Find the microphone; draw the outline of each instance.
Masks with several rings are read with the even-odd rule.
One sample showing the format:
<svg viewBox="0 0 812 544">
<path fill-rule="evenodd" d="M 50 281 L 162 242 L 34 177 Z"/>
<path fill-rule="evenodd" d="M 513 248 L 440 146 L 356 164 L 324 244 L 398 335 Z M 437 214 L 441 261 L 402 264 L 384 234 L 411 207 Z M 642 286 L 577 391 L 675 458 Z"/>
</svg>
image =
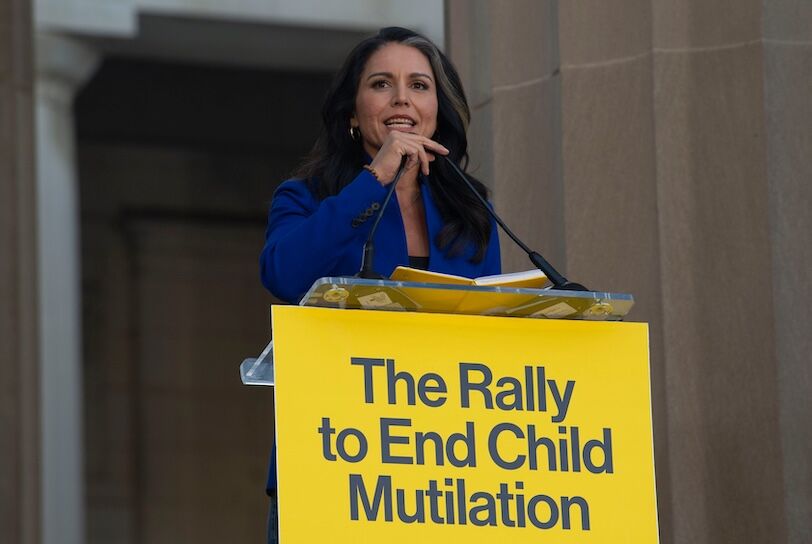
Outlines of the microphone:
<svg viewBox="0 0 812 544">
<path fill-rule="evenodd" d="M 478 198 L 490 215 L 507 234 L 522 250 L 526 252 L 533 265 L 543 272 L 554 285 L 555 289 L 578 291 L 590 291 L 587 288 L 580 284 L 569 281 L 554 268 L 542 255 L 537 252 L 532 250 L 518 238 L 488 204 L 487 200 L 479 193 L 467 177 L 452 160 L 446 156 L 437 155 L 442 159 L 450 166 L 456 174 L 465 184 L 470 191 Z"/>
<path fill-rule="evenodd" d="M 387 279 L 375 271 L 373 267 L 374 249 L 374 245 L 373 238 L 376 231 L 397 184 L 405 168 L 409 156 L 403 155 L 400 165 L 390 185 L 383 203 L 378 213 L 374 223 L 364 244 L 363 249 L 361 268 L 355 277 L 366 279 Z"/>
</svg>

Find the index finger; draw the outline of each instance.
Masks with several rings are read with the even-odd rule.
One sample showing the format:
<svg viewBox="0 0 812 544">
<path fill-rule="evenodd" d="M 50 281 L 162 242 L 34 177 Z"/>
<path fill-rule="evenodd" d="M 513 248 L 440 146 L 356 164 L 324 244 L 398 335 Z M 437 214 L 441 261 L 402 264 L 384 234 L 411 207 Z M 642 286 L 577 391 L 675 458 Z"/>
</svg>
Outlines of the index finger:
<svg viewBox="0 0 812 544">
<path fill-rule="evenodd" d="M 428 138 L 423 137 L 423 146 L 428 149 L 432 150 L 444 155 L 450 152 L 447 148 L 438 142 L 435 141 Z"/>
</svg>

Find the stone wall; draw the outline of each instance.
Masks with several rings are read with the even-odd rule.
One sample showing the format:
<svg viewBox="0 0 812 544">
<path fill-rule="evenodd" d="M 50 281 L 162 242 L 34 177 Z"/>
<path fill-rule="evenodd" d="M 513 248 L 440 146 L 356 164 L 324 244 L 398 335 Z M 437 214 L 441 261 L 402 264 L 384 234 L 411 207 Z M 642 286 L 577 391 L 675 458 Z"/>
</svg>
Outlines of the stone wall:
<svg viewBox="0 0 812 544">
<path fill-rule="evenodd" d="M 637 303 L 631 319 L 650 323 L 654 421 L 660 523 L 662 542 L 809 542 L 812 521 L 812 455 L 809 358 L 810 288 L 807 278 L 811 255 L 812 120 L 809 94 L 812 71 L 812 11 L 805 2 L 628 0 L 609 3 L 596 0 L 504 3 L 448 1 L 448 50 L 463 74 L 474 110 L 472 160 L 494 192 L 495 205 L 530 243 L 545 252 L 568 277 L 596 289 L 634 293 Z M 529 268 L 524 256 L 508 248 L 502 262 L 508 270 Z"/>
<path fill-rule="evenodd" d="M 807 274 L 812 268 L 812 245 L 809 239 L 812 230 L 812 109 L 812 3 L 798 0 L 764 1 L 763 19 L 764 111 L 767 139 L 766 164 L 769 205 L 770 266 L 778 376 L 786 510 L 790 543 L 812 542 L 812 428 L 809 421 L 812 410 L 812 369 L 810 358 L 812 339 L 808 332 L 812 317 L 812 285 Z"/>
<path fill-rule="evenodd" d="M 33 543 L 39 541 L 40 532 L 38 375 L 36 293 L 35 212 L 33 138 L 33 72 L 30 3 L 25 0 L 4 0 L 0 5 L 0 534 L 5 543 Z"/>
</svg>

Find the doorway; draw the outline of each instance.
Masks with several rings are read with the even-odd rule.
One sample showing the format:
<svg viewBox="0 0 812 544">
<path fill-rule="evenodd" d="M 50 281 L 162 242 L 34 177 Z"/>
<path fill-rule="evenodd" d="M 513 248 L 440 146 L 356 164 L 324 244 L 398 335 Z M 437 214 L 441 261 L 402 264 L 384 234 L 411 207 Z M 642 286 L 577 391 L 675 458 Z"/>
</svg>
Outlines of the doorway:
<svg viewBox="0 0 812 544">
<path fill-rule="evenodd" d="M 210 542 L 258 540 L 264 533 L 267 508 L 264 486 L 272 432 L 273 397 L 269 389 L 241 387 L 237 367 L 243 357 L 256 355 L 270 338 L 268 305 L 276 301 L 262 289 L 258 276 L 258 257 L 263 242 L 267 208 L 276 185 L 287 177 L 312 144 L 318 129 L 318 111 L 331 74 L 320 72 L 302 73 L 110 57 L 78 96 L 75 107 L 81 204 L 85 471 L 88 542 Z"/>
</svg>

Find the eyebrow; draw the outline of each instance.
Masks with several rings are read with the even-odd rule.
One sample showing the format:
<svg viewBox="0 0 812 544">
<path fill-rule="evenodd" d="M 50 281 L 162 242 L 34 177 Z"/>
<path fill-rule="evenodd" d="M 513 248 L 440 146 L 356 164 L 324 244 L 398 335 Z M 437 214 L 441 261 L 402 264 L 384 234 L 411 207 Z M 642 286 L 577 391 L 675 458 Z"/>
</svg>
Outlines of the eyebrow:
<svg viewBox="0 0 812 544">
<path fill-rule="evenodd" d="M 382 76 L 392 78 L 393 74 L 390 72 L 378 72 L 370 74 L 367 78 L 367 80 L 377 76 Z M 428 74 L 419 72 L 415 72 L 408 75 L 413 78 L 416 77 L 424 77 L 432 81 L 433 81 L 432 77 Z"/>
</svg>

